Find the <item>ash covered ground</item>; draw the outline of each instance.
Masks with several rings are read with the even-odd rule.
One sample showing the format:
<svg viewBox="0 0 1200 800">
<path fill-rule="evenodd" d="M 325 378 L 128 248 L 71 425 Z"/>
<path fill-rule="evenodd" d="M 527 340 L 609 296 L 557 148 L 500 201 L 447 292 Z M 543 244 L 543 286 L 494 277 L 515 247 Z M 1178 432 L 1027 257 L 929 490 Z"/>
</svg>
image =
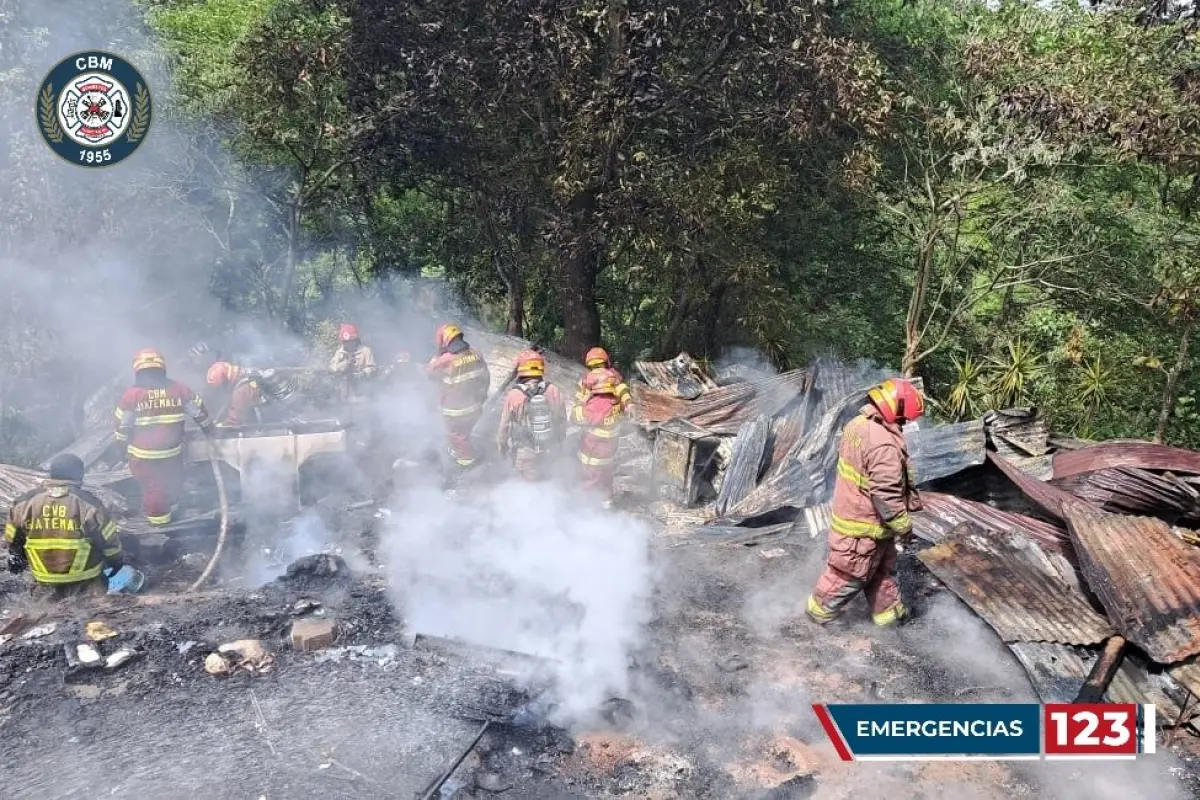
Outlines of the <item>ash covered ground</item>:
<svg viewBox="0 0 1200 800">
<path fill-rule="evenodd" d="M 820 541 L 775 542 L 754 547 L 696 543 L 677 520 L 656 519 L 651 548 L 655 575 L 652 617 L 630 658 L 631 682 L 623 701 L 611 701 L 560 729 L 546 720 L 556 694 L 526 660 L 433 640 L 414 644 L 382 571 L 372 565 L 371 525 L 348 525 L 341 545 L 356 569 L 327 574 L 328 559 L 309 559 L 293 572 L 255 589 L 227 581 L 244 570 L 226 566 L 226 581 L 190 597 L 167 591 L 138 598 L 111 598 L 75 608 L 31 605 L 13 578 L 0 583 L 1 625 L 21 614 L 28 624 L 56 624 L 53 633 L 32 640 L 17 636 L 0 647 L 0 769 L 6 797 L 293 797 L 374 798 L 419 797 L 469 745 L 487 719 L 491 727 L 443 788 L 441 796 L 714 798 L 1013 797 L 1194 797 L 1200 789 L 1193 739 L 1181 734 L 1174 753 L 1132 763 L 1056 767 L 994 763 L 842 764 L 828 745 L 809 706 L 810 702 L 968 701 L 1037 702 L 1021 669 L 992 633 L 910 559 L 905 559 L 904 585 L 920 615 L 908 627 L 877 633 L 861 608 L 833 630 L 814 629 L 797 614 L 822 557 Z M 117 635 L 99 645 L 106 652 L 131 644 L 140 656 L 112 671 L 69 671 L 63 646 L 81 641 L 89 620 L 103 620 Z M 205 657 L 223 643 L 258 638 L 273 658 L 263 671 L 214 676 L 204 670 Z M 291 650 L 287 635 L 298 613 L 337 620 L 338 640 L 322 651 Z"/>
</svg>

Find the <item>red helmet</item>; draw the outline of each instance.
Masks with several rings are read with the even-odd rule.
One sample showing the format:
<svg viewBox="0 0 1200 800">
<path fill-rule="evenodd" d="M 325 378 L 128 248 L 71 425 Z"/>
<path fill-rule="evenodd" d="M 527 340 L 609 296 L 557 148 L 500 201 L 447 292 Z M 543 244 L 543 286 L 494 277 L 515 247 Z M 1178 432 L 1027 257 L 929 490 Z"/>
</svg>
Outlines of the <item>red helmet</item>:
<svg viewBox="0 0 1200 800">
<path fill-rule="evenodd" d="M 925 403 L 921 394 L 912 382 L 904 379 L 887 379 L 869 391 L 868 396 L 886 422 L 894 424 L 915 420 L 923 415 Z"/>
<path fill-rule="evenodd" d="M 435 335 L 436 345 L 440 348 L 445 348 L 456 339 L 460 338 L 464 335 L 458 326 L 451 323 L 447 323 L 438 327 Z"/>
<path fill-rule="evenodd" d="M 241 373 L 241 368 L 235 364 L 225 361 L 218 361 L 211 365 L 207 372 L 206 381 L 209 385 L 216 386 L 221 386 L 227 383 L 232 383 L 237 380 Z"/>
<path fill-rule="evenodd" d="M 545 376 L 545 358 L 538 352 L 531 350 L 522 351 L 517 357 L 516 362 L 516 369 L 518 377 L 525 378 L 540 378 Z"/>
<path fill-rule="evenodd" d="M 584 360 L 585 366 L 589 368 L 608 367 L 612 364 L 609 355 L 606 350 L 600 347 L 593 347 L 587 351 Z"/>
<path fill-rule="evenodd" d="M 360 339 L 359 331 L 356 325 L 349 323 L 344 323 L 339 326 L 338 339 L 341 342 L 348 342 Z"/>
<path fill-rule="evenodd" d="M 165 358 L 161 352 L 152 348 L 145 348 L 136 353 L 133 363 L 133 370 L 135 373 L 147 369 L 166 369 L 166 363 Z"/>
</svg>

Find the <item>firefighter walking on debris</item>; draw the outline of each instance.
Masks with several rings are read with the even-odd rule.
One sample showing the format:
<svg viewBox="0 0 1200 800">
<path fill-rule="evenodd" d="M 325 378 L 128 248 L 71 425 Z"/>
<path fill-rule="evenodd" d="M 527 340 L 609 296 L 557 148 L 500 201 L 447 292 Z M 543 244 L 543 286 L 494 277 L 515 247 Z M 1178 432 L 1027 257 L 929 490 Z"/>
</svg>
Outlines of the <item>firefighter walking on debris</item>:
<svg viewBox="0 0 1200 800">
<path fill-rule="evenodd" d="M 614 471 L 621 424 L 624 418 L 626 405 L 622 403 L 621 397 L 629 392 L 616 370 L 607 370 L 588 382 L 587 398 L 575 404 L 571 413 L 571 422 L 583 428 L 577 457 L 581 466 L 583 488 L 601 495 L 605 508 L 612 505 Z"/>
<path fill-rule="evenodd" d="M 911 473 L 907 448 L 902 429 L 905 423 L 923 416 L 925 399 L 910 381 L 890 378 L 868 392 L 869 402 L 842 431 L 833 501 L 828 563 L 807 602 L 806 615 L 822 626 L 835 618 L 860 590 L 865 593 L 875 625 L 883 627 L 902 621 L 908 613 L 902 601 L 896 576 L 897 537 L 908 538 L 912 529 L 911 512 L 922 508 Z"/>
<path fill-rule="evenodd" d="M 190 387 L 167 376 L 165 357 L 157 350 L 145 349 L 136 354 L 133 365 L 136 381 L 121 397 L 116 410 L 116 439 L 125 446 L 130 472 L 140 485 L 144 515 L 151 525 L 165 525 L 171 523 L 174 507 L 182 495 L 185 473 L 184 453 L 185 423 L 190 416 L 206 433 L 211 433 L 212 425 L 202 400 Z"/>
<path fill-rule="evenodd" d="M 37 586 L 36 592 L 55 599 L 106 594 L 108 587 L 106 572 L 124 568 L 121 540 L 117 527 L 100 500 L 82 488 L 85 467 L 78 455 L 62 454 L 51 460 L 48 480 L 41 486 L 15 499 L 10 506 L 4 532 L 9 551 L 7 560 L 8 572 L 18 574 L 29 568 Z"/>
<path fill-rule="evenodd" d="M 466 468 L 475 465 L 475 458 L 470 436 L 481 415 L 490 385 L 490 377 L 486 361 L 467 344 L 460 328 L 453 324 L 442 324 L 435 332 L 435 344 L 439 353 L 426 365 L 427 375 L 441 384 L 440 408 L 448 439 L 450 453 L 459 467 Z"/>
<path fill-rule="evenodd" d="M 629 389 L 621 373 L 613 367 L 608 352 L 600 347 L 592 347 L 585 355 L 584 362 L 587 372 L 578 385 L 575 400 L 576 406 L 585 404 L 592 395 L 595 387 L 601 383 L 612 383 L 615 387 L 615 395 L 623 412 L 628 412 L 631 406 L 631 397 Z"/>
<path fill-rule="evenodd" d="M 546 361 L 542 354 L 530 349 L 517 355 L 516 364 L 517 384 L 507 392 L 501 414 L 497 442 L 500 454 L 511 458 L 514 469 L 524 480 L 537 481 L 547 477 L 547 466 L 557 452 L 565 433 L 565 406 L 558 388 L 545 380 Z"/>
</svg>

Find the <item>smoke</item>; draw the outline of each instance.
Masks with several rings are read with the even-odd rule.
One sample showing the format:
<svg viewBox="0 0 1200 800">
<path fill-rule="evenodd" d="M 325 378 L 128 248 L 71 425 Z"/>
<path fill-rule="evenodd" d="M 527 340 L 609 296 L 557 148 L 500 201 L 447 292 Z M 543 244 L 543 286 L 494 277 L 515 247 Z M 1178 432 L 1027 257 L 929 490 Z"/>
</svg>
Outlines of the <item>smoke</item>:
<svg viewBox="0 0 1200 800">
<path fill-rule="evenodd" d="M 648 619 L 651 582 L 647 525 L 639 519 L 600 509 L 593 499 L 579 497 L 558 483 L 503 482 L 493 487 L 448 496 L 434 486 L 412 486 L 400 493 L 398 510 L 391 517 L 383 547 L 394 596 L 412 632 L 457 638 L 476 644 L 545 658 L 556 684 L 554 720 L 566 725 L 592 715 L 606 698 L 626 693 L 629 654 Z"/>
</svg>

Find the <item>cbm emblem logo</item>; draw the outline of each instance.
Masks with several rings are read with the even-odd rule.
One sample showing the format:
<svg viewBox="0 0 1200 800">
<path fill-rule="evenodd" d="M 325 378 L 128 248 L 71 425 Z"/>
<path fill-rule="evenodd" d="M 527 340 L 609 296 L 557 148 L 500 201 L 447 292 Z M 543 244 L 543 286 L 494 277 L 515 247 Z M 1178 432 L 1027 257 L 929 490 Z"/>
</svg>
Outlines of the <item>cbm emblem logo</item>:
<svg viewBox="0 0 1200 800">
<path fill-rule="evenodd" d="M 66 57 L 50 71 L 42 83 L 36 102 L 36 118 L 43 138 L 55 153 L 71 163 L 87 167 L 106 167 L 119 163 L 133 154 L 145 139 L 151 123 L 153 111 L 151 95 L 145 80 L 137 69 L 120 57 L 103 51 L 87 51 Z"/>
</svg>

